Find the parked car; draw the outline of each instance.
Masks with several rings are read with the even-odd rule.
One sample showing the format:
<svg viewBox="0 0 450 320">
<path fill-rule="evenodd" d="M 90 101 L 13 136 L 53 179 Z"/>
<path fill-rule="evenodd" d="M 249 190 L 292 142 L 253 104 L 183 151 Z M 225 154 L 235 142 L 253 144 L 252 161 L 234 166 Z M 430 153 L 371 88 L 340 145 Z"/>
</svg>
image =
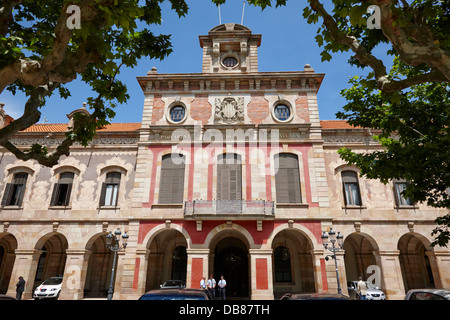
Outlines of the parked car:
<svg viewBox="0 0 450 320">
<path fill-rule="evenodd" d="M 407 293 L 405 297 L 405 300 L 450 300 L 450 290 L 438 289 L 412 289 L 407 292 Z"/>
<path fill-rule="evenodd" d="M 138 300 L 211 300 L 207 290 L 203 289 L 179 288 L 180 289 L 158 289 L 149 291 L 141 296 Z"/>
<path fill-rule="evenodd" d="M 366 281 L 367 292 L 366 296 L 367 300 L 386 300 L 386 298 L 385 293 L 371 283 Z M 348 287 L 348 293 L 350 298 L 354 300 L 360 300 L 360 296 L 357 292 L 357 285 L 358 281 L 350 281 L 347 283 Z"/>
<path fill-rule="evenodd" d="M 0 294 L 0 300 L 18 300 L 14 297 L 2 294 Z"/>
<path fill-rule="evenodd" d="M 160 288 L 185 288 L 185 281 L 181 280 L 170 280 L 166 281 L 161 285 L 160 284 Z"/>
<path fill-rule="evenodd" d="M 341 294 L 319 293 L 287 293 L 282 296 L 280 300 L 351 300 L 346 296 Z"/>
<path fill-rule="evenodd" d="M 36 288 L 33 294 L 33 298 L 36 299 L 50 299 L 48 298 L 58 299 L 59 297 L 62 285 L 63 277 L 51 277 L 43 282 L 43 283 Z"/>
</svg>

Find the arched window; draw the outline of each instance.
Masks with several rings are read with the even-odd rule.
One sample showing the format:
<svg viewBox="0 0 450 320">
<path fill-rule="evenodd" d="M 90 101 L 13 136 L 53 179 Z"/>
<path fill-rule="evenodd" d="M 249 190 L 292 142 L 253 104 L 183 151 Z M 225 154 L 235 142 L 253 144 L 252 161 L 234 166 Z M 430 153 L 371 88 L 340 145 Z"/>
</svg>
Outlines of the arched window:
<svg viewBox="0 0 450 320">
<path fill-rule="evenodd" d="M 70 198 L 74 177 L 74 173 L 70 172 L 64 172 L 60 174 L 59 179 L 57 183 L 55 183 L 52 195 L 51 202 L 50 206 L 68 206 Z"/>
<path fill-rule="evenodd" d="M 277 203 L 301 203 L 302 201 L 301 197 L 300 178 L 298 162 L 298 158 L 297 155 L 288 153 L 282 153 L 275 156 L 275 165 L 276 195 Z"/>
<path fill-rule="evenodd" d="M 2 200 L 2 206 L 21 206 L 22 204 L 25 192 L 26 182 L 28 177 L 28 173 L 21 172 L 15 173 L 13 177 L 12 182 L 7 184 L 5 190 Z"/>
<path fill-rule="evenodd" d="M 184 155 L 180 154 L 170 154 L 162 157 L 161 170 L 160 180 L 159 197 L 159 204 L 178 204 L 183 203 L 184 184 L 185 168 L 185 159 Z"/>
<path fill-rule="evenodd" d="M 103 182 L 100 200 L 100 206 L 117 206 L 118 201 L 119 189 L 121 178 L 121 172 L 110 172 L 106 174 L 106 178 L 104 184 Z"/>
<path fill-rule="evenodd" d="M 241 157 L 236 154 L 222 154 L 218 156 L 217 173 L 217 200 L 242 200 L 242 170 Z"/>
<path fill-rule="evenodd" d="M 355 205 L 360 206 L 362 205 L 360 192 L 358 180 L 357 173 L 353 171 L 344 171 L 341 173 L 343 184 L 344 196 L 345 204 L 348 205 Z"/>
<path fill-rule="evenodd" d="M 274 256 L 275 278 L 275 282 L 292 282 L 291 260 L 290 257 L 289 248 L 282 246 L 278 246 L 274 251 Z"/>
</svg>

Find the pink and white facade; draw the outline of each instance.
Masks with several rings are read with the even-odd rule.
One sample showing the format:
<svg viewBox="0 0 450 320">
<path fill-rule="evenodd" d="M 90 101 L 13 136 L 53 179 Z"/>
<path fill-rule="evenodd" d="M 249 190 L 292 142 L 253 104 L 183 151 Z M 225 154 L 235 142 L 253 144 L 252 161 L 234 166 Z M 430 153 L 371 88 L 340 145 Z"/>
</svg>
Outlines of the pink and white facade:
<svg viewBox="0 0 450 320">
<path fill-rule="evenodd" d="M 89 152 L 76 150 L 63 162 L 63 166 L 76 168 L 69 209 L 51 207 L 37 210 L 26 199 L 35 195 L 25 193 L 24 208 L 3 207 L 0 217 L 4 230 L 0 230 L 0 245 L 4 244 L 3 272 L 9 276 L 0 278 L 0 286 L 10 278 L 9 293 L 14 287 L 15 279 L 24 272 L 32 279 L 40 265 L 45 275 L 60 272 L 65 276 L 62 299 L 79 299 L 101 293 L 110 277 L 107 270 L 111 263 L 111 256 L 101 248 L 106 233 L 118 227 L 130 234 L 127 250 L 119 253 L 114 299 L 134 299 L 170 279 L 185 279 L 187 287 L 198 287 L 202 277 L 213 274 L 217 281 L 223 274 L 228 284 L 227 297 L 259 299 L 274 299 L 286 292 L 337 292 L 334 260 L 327 261 L 321 235 L 332 228 L 344 234 L 344 249 L 337 255 L 342 292 L 347 293 L 347 281 L 373 275 L 368 267 L 375 266 L 380 285 L 390 299 L 401 299 L 407 289 L 415 287 L 450 287 L 450 251 L 430 246 L 434 219 L 445 212 L 421 205 L 398 201 L 395 194 L 396 183 L 386 185 L 359 177 L 359 170 L 344 164 L 335 151 L 346 145 L 361 151 L 380 147 L 370 138 L 368 130 L 352 128 L 340 121 L 320 121 L 316 95 L 325 76 L 307 65 L 300 72 L 258 72 L 258 51 L 262 38 L 241 25 L 224 23 L 199 38 L 203 56 L 202 72 L 191 74 L 159 74 L 155 68 L 138 79 L 144 94 L 143 122 L 133 130 L 109 132 L 110 145 L 98 145 Z M 105 206 L 102 183 L 108 184 L 108 172 L 120 172 L 120 182 L 115 206 Z M 60 247 L 52 262 L 57 268 L 49 269 L 41 259 L 44 246 L 48 258 L 58 242 Z M 24 164 L 3 161 L 4 181 Z M 39 165 L 29 168 L 28 190 L 45 177 L 38 178 Z M 91 187 L 93 200 L 83 193 L 86 187 Z M 123 139 L 119 147 L 115 148 L 114 139 Z M 50 202 L 50 197 L 40 202 Z"/>
</svg>

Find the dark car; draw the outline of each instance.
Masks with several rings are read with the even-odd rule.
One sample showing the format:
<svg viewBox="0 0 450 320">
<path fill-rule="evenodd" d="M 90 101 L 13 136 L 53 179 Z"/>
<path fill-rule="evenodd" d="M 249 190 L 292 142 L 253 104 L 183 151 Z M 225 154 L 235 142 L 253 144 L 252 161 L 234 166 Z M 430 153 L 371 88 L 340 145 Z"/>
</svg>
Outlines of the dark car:
<svg viewBox="0 0 450 320">
<path fill-rule="evenodd" d="M 152 290 L 142 295 L 138 300 L 211 300 L 207 290 L 201 289 L 179 288 L 181 289 L 160 289 Z"/>
<path fill-rule="evenodd" d="M 450 290 L 440 289 L 412 289 L 407 292 L 407 293 L 405 297 L 405 300 L 450 300 Z"/>
<path fill-rule="evenodd" d="M 164 284 L 160 285 L 160 288 L 185 288 L 185 281 L 181 280 L 167 280 L 169 281 L 165 281 Z"/>
<path fill-rule="evenodd" d="M 17 300 L 17 299 L 11 296 L 6 295 L 2 294 L 0 294 L 0 300 Z"/>
<path fill-rule="evenodd" d="M 319 293 L 287 293 L 282 296 L 280 300 L 350 300 L 350 298 L 346 296 L 341 294 Z"/>
</svg>

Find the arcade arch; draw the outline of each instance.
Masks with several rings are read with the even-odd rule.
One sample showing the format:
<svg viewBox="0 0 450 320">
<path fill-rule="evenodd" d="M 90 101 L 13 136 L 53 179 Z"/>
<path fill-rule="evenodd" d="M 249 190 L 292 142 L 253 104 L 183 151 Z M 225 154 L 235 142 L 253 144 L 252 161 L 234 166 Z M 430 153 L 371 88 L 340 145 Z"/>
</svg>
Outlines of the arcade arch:
<svg viewBox="0 0 450 320">
<path fill-rule="evenodd" d="M 15 260 L 15 253 L 14 253 L 17 248 L 17 240 L 12 234 L 8 233 L 0 233 L 0 294 L 7 294 L 8 288 L 10 282 Z"/>
<path fill-rule="evenodd" d="M 175 229 L 163 229 L 149 239 L 149 243 L 147 248 L 149 251 L 148 258 L 146 282 L 145 287 L 145 291 L 158 288 L 167 280 L 181 280 L 186 281 L 187 265 L 187 252 L 188 244 L 184 235 L 179 231 Z"/>
</svg>

